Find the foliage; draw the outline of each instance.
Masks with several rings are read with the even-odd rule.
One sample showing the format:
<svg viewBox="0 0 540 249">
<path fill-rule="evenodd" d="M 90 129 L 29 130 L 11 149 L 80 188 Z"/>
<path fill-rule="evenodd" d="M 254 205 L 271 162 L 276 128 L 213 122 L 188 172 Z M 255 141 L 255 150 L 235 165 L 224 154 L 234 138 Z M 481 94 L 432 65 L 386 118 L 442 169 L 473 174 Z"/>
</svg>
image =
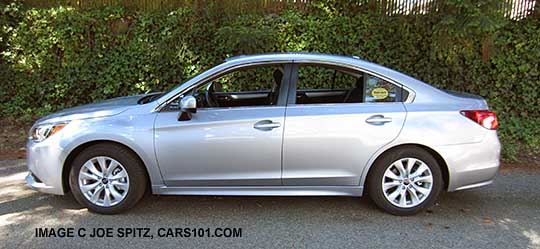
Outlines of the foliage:
<svg viewBox="0 0 540 249">
<path fill-rule="evenodd" d="M 500 117 L 500 137 L 503 142 L 505 157 L 512 160 L 520 150 L 540 146 L 540 98 L 538 89 L 540 76 L 540 19 L 535 15 L 519 21 L 509 21 L 496 11 L 492 0 L 454 0 L 445 2 L 440 8 L 444 10 L 427 15 L 382 15 L 368 9 L 352 9 L 332 1 L 321 1 L 302 11 L 293 9 L 279 14 L 246 14 L 235 16 L 221 15 L 218 9 L 201 13 L 184 7 L 171 11 L 156 11 L 134 12 L 118 7 L 82 10 L 65 7 L 41 9 L 24 9 L 15 3 L 2 6 L 0 42 L 0 106 L 2 114 L 31 119 L 59 109 L 112 97 L 151 91 L 166 91 L 228 57 L 243 54 L 294 51 L 307 51 L 358 56 L 403 72 L 442 88 L 469 92 L 483 96 Z"/>
</svg>

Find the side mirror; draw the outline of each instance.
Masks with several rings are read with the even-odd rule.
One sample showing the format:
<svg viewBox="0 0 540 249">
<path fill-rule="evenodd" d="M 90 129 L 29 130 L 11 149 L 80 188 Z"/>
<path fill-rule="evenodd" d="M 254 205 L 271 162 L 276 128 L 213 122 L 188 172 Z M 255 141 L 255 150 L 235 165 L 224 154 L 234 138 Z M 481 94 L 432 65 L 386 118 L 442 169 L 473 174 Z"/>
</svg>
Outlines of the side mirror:
<svg viewBox="0 0 540 249">
<path fill-rule="evenodd" d="M 180 113 L 178 117 L 178 121 L 184 121 L 191 120 L 192 118 L 192 113 L 196 113 L 196 106 L 197 106 L 196 102 L 197 102 L 195 97 L 191 95 L 186 95 L 181 99 L 180 104 Z"/>
</svg>

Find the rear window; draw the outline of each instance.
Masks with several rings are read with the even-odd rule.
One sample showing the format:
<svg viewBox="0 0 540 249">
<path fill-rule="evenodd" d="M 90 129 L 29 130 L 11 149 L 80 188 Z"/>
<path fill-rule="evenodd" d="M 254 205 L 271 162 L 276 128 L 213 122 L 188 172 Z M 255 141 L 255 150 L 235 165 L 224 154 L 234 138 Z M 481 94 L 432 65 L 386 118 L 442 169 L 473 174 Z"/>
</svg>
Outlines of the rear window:
<svg viewBox="0 0 540 249">
<path fill-rule="evenodd" d="M 478 99 L 482 100 L 483 98 L 480 96 L 468 93 L 455 91 L 451 90 L 442 90 L 449 94 L 454 96 L 461 97 L 469 98 Z"/>
</svg>

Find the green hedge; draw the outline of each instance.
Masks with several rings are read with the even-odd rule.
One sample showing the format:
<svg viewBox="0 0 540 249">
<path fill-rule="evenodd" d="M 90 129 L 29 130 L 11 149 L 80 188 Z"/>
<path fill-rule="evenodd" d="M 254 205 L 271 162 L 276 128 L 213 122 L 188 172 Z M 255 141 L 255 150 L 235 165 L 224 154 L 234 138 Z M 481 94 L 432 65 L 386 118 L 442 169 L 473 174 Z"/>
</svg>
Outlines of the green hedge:
<svg viewBox="0 0 540 249">
<path fill-rule="evenodd" d="M 273 15 L 258 15 L 224 16 L 218 12 L 196 13 L 185 7 L 171 12 L 130 12 L 120 8 L 108 8 L 83 11 L 69 8 L 23 9 L 17 4 L 2 6 L 0 46 L 2 53 L 0 64 L 0 106 L 3 115 L 30 119 L 63 108 L 113 97 L 151 91 L 168 90 L 189 78 L 233 55 L 290 51 L 309 51 L 357 56 L 395 69 L 439 87 L 478 94 L 485 97 L 499 116 L 505 158 L 511 160 L 521 151 L 538 147 L 540 143 L 540 98 L 539 94 L 540 20 L 536 15 L 520 21 L 510 21 L 497 16 L 491 16 L 459 1 L 440 7 L 448 10 L 440 13 L 423 16 L 386 16 L 360 9 L 347 12 L 345 7 L 319 3 L 304 11 L 292 10 Z"/>
</svg>

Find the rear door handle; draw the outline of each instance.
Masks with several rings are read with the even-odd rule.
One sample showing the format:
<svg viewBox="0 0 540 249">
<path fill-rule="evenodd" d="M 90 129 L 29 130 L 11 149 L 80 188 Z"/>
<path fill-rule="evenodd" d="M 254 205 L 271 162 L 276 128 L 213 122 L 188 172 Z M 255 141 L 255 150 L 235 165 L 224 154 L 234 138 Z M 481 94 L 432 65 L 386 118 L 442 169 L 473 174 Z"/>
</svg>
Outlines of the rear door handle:
<svg viewBox="0 0 540 249">
<path fill-rule="evenodd" d="M 270 120 L 262 120 L 255 123 L 253 127 L 256 129 L 263 130 L 272 130 L 272 129 L 281 127 L 281 124 L 278 122 L 274 122 Z"/>
<path fill-rule="evenodd" d="M 392 121 L 392 118 L 388 117 L 384 117 L 383 115 L 375 115 L 373 116 L 372 116 L 367 119 L 366 120 L 367 123 L 375 125 L 379 125 L 387 123 Z"/>
</svg>

